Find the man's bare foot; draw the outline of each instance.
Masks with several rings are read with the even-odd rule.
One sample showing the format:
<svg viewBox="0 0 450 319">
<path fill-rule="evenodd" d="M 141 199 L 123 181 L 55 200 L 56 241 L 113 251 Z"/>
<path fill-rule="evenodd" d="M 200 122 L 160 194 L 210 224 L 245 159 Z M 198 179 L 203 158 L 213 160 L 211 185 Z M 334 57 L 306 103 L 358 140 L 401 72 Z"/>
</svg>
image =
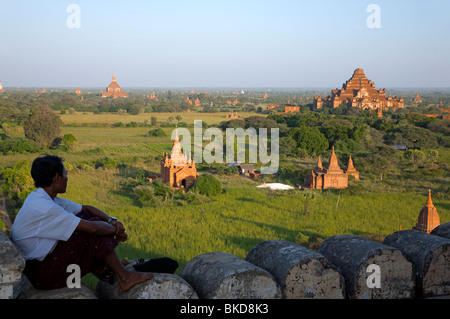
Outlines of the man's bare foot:
<svg viewBox="0 0 450 319">
<path fill-rule="evenodd" d="M 126 292 L 127 291 L 133 287 L 138 284 L 146 281 L 150 279 L 154 276 L 153 273 L 149 272 L 141 272 L 127 271 L 126 275 L 122 276 L 123 277 L 118 276 L 119 285 L 122 291 Z"/>
</svg>

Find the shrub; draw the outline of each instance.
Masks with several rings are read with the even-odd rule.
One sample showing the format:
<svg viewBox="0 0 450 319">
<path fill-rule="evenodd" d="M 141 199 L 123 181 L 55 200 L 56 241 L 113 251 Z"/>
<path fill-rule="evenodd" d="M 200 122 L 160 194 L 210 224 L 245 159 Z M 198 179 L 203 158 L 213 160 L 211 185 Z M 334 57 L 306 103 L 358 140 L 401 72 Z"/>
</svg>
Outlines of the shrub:
<svg viewBox="0 0 450 319">
<path fill-rule="evenodd" d="M 154 129 L 149 131 L 148 134 L 148 136 L 153 137 L 163 137 L 167 136 L 165 132 L 160 128 L 156 129 Z"/>
<path fill-rule="evenodd" d="M 98 168 L 102 167 L 107 169 L 108 168 L 115 168 L 117 165 L 116 161 L 110 157 L 104 157 L 96 162 L 95 167 Z"/>
<path fill-rule="evenodd" d="M 133 190 L 139 201 L 144 202 L 153 201 L 155 196 L 155 192 L 153 187 L 149 185 L 139 185 L 135 187 L 134 186 Z"/>
<path fill-rule="evenodd" d="M 220 183 L 213 175 L 209 174 L 201 174 L 195 181 L 191 187 L 191 190 L 196 193 L 207 196 L 214 196 L 220 194 L 222 190 L 222 187 Z"/>
<path fill-rule="evenodd" d="M 146 170 L 142 168 L 138 168 L 134 174 L 134 179 L 140 183 L 142 183 L 146 181 L 147 177 L 148 174 Z"/>
<path fill-rule="evenodd" d="M 174 190 L 169 186 L 165 184 L 159 180 L 155 180 L 152 184 L 143 184 L 133 187 L 133 190 L 136 196 L 141 203 L 148 206 L 157 206 L 161 205 L 169 199 L 173 199 L 174 195 Z"/>
<path fill-rule="evenodd" d="M 16 153 L 34 153 L 39 152 L 41 148 L 40 147 L 37 143 L 31 140 L 20 138 L 6 138 L 6 139 L 0 142 L 0 152 L 4 155 L 10 154 L 11 153 L 15 154 Z"/>
<path fill-rule="evenodd" d="M 78 146 L 78 141 L 76 137 L 72 134 L 68 133 L 70 134 L 65 134 L 62 140 L 67 149 L 71 151 L 75 150 Z"/>
<path fill-rule="evenodd" d="M 174 190 L 169 185 L 165 184 L 160 180 L 156 180 L 151 184 L 154 189 L 154 192 L 156 196 L 160 196 L 161 197 L 165 200 L 172 198 L 174 195 Z"/>
</svg>

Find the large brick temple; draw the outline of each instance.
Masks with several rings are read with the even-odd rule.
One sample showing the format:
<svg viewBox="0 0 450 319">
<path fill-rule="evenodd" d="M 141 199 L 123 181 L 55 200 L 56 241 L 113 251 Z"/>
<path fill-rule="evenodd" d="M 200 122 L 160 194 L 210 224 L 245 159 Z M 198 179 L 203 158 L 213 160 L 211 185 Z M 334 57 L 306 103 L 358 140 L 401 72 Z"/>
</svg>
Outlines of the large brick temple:
<svg viewBox="0 0 450 319">
<path fill-rule="evenodd" d="M 112 97 L 115 99 L 120 97 L 127 98 L 128 96 L 122 89 L 117 82 L 115 74 L 113 74 L 112 80 L 111 82 L 106 89 L 106 91 L 104 92 L 102 92 L 102 97 Z"/>
<path fill-rule="evenodd" d="M 347 82 L 343 84 L 342 89 L 332 89 L 330 96 L 323 98 L 320 96 L 314 98 L 313 107 L 314 110 L 320 109 L 325 107 L 332 108 L 336 108 L 342 105 L 346 105 L 349 107 L 357 107 L 363 109 L 368 109 L 373 110 L 391 108 L 404 108 L 404 101 L 402 97 L 393 97 L 389 94 L 386 98 L 386 89 L 381 89 L 377 90 L 374 83 L 366 77 L 362 68 L 358 68 L 354 72 L 351 78 Z"/>
</svg>

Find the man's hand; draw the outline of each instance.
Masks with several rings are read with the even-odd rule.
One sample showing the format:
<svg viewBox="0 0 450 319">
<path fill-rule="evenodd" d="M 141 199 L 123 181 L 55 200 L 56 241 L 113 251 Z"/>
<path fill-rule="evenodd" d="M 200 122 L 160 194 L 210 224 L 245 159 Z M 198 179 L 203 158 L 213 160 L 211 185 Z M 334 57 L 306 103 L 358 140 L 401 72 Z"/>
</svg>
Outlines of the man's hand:
<svg viewBox="0 0 450 319">
<path fill-rule="evenodd" d="M 125 229 L 122 223 L 116 220 L 109 223 L 115 227 L 116 227 L 115 238 L 120 242 L 125 242 L 127 239 L 127 235 L 125 231 Z"/>
</svg>

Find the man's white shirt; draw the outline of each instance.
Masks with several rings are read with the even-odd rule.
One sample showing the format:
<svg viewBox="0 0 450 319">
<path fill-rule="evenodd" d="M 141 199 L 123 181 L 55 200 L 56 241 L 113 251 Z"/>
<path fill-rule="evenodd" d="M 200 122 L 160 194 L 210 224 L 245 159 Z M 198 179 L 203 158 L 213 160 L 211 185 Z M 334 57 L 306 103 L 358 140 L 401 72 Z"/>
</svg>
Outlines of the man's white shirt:
<svg viewBox="0 0 450 319">
<path fill-rule="evenodd" d="M 80 217 L 74 216 L 82 210 L 82 205 L 73 202 L 69 200 L 56 197 L 53 199 L 47 194 L 43 188 L 39 188 L 29 194 L 14 221 L 11 231 L 11 239 L 18 247 L 24 255 L 26 260 L 36 259 L 43 260 L 54 248 L 59 241 L 66 241 L 70 238 L 80 221 Z"/>
</svg>

